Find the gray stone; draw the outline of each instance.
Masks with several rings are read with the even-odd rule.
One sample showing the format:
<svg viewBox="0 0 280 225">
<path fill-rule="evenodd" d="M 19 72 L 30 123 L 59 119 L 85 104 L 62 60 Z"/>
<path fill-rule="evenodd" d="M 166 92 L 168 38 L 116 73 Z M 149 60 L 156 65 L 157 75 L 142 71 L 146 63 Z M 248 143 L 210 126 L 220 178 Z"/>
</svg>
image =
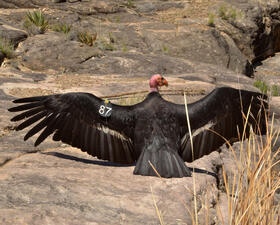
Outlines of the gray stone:
<svg viewBox="0 0 280 225">
<path fill-rule="evenodd" d="M 69 71 L 75 71 L 79 70 L 75 67 L 78 67 L 86 61 L 93 57 L 100 57 L 101 53 L 96 49 L 76 41 L 68 41 L 66 35 L 55 32 L 42 35 L 38 35 L 31 37 L 26 41 L 17 49 L 18 53 L 23 65 L 33 70 L 46 70 L 44 69 L 54 70 L 62 72 Z"/>
<path fill-rule="evenodd" d="M 151 13 L 151 12 L 167 10 L 171 8 L 184 8 L 188 6 L 188 3 L 183 2 L 179 2 L 161 1 L 149 1 L 147 2 L 137 2 L 135 3 L 136 9 L 138 12 L 147 13 L 147 12 Z"/>
<path fill-rule="evenodd" d="M 153 51 L 158 54 L 165 54 L 173 56 L 192 60 L 193 61 L 202 62 L 226 67 L 236 72 L 247 74 L 248 76 L 252 75 L 253 70 L 251 65 L 229 36 L 212 28 L 200 26 L 194 27 L 184 24 L 167 26 L 164 24 L 151 23 L 149 24 L 144 24 L 141 32 L 147 44 L 151 49 Z"/>
<path fill-rule="evenodd" d="M 13 27 L 9 25 L 5 24 L 2 23 L 0 26 L 0 37 L 8 40 L 15 46 L 17 46 L 20 42 L 24 41 L 27 37 L 27 33 L 24 31 L 20 29 Z"/>
<path fill-rule="evenodd" d="M 4 60 L 5 56 L 1 51 L 0 49 L 0 66 Z"/>
</svg>

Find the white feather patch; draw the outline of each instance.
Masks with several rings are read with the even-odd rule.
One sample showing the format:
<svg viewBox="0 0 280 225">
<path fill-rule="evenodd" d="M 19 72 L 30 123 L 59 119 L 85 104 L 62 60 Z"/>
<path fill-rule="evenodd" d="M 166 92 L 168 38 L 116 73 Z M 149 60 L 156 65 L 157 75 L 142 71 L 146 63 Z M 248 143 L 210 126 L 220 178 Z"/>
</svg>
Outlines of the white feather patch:
<svg viewBox="0 0 280 225">
<path fill-rule="evenodd" d="M 97 130 L 101 131 L 105 133 L 113 136 L 124 141 L 128 141 L 128 142 L 132 143 L 131 139 L 127 137 L 123 134 L 109 128 L 105 126 L 101 125 L 98 125 L 96 126 Z"/>
</svg>

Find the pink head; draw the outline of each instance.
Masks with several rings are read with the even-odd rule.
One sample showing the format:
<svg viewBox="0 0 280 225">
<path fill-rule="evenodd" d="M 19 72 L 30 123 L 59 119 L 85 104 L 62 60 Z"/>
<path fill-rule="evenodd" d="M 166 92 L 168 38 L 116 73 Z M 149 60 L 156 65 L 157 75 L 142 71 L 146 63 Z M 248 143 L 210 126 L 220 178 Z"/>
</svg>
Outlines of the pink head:
<svg viewBox="0 0 280 225">
<path fill-rule="evenodd" d="M 158 86 L 168 86 L 168 82 L 159 74 L 154 74 L 156 75 L 152 75 L 152 77 L 151 77 L 149 82 L 150 88 L 150 92 L 154 91 L 158 91 Z"/>
</svg>

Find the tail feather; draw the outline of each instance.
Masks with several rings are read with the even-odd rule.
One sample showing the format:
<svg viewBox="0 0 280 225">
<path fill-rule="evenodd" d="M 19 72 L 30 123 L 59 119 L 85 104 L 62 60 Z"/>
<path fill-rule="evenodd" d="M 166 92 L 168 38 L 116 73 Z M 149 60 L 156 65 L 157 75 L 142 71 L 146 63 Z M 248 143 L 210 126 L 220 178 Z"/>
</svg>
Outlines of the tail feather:
<svg viewBox="0 0 280 225">
<path fill-rule="evenodd" d="M 178 153 L 171 150 L 161 150 L 153 152 L 152 152 L 148 150 L 144 150 L 138 159 L 133 173 L 135 174 L 147 176 L 158 176 L 158 174 L 162 177 L 166 178 L 173 177 L 187 177 L 191 176 L 191 172 L 182 159 L 178 154 Z"/>
</svg>

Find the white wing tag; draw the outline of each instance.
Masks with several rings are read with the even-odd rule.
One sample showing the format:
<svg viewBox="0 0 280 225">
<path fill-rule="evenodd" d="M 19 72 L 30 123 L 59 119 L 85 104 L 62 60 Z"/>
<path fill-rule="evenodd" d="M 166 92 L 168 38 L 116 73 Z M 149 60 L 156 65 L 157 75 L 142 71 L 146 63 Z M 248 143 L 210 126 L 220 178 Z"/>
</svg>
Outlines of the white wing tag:
<svg viewBox="0 0 280 225">
<path fill-rule="evenodd" d="M 112 112 L 112 105 L 109 100 L 105 99 L 102 103 L 99 108 L 99 111 L 98 111 L 100 115 L 101 116 L 107 118 L 111 116 Z"/>
</svg>

